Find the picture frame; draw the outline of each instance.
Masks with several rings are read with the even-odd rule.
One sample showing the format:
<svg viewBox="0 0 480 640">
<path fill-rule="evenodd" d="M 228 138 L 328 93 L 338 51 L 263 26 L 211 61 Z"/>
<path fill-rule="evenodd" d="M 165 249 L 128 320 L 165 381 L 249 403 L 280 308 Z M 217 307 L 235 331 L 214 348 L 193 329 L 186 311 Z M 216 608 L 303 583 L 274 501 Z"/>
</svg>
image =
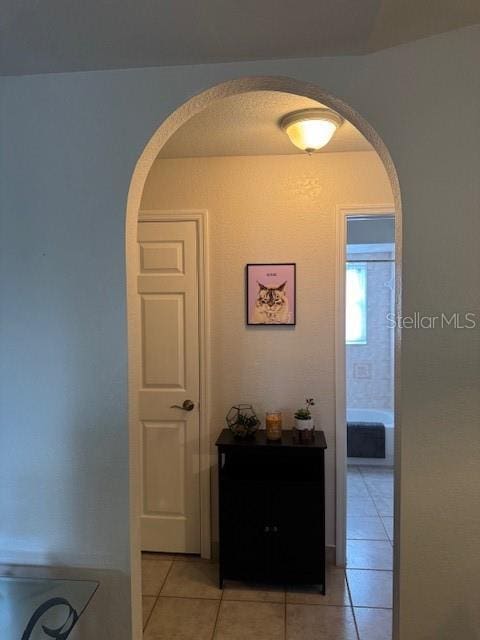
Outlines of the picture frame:
<svg viewBox="0 0 480 640">
<path fill-rule="evenodd" d="M 296 263 L 248 263 L 245 268 L 246 290 L 246 324 L 258 326 L 296 326 Z"/>
</svg>

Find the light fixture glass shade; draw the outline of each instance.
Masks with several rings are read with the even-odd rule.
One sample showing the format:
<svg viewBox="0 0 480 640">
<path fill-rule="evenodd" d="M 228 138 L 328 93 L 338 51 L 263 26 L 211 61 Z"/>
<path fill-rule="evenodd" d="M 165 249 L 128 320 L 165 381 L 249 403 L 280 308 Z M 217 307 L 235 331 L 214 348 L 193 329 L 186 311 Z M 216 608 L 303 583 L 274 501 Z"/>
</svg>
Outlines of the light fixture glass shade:
<svg viewBox="0 0 480 640">
<path fill-rule="evenodd" d="M 323 147 L 330 141 L 336 130 L 342 124 L 343 120 L 338 114 L 326 109 L 308 109 L 295 112 L 289 114 L 282 119 L 280 126 L 286 133 L 293 144 L 300 149 L 309 153 L 319 150 Z"/>
</svg>

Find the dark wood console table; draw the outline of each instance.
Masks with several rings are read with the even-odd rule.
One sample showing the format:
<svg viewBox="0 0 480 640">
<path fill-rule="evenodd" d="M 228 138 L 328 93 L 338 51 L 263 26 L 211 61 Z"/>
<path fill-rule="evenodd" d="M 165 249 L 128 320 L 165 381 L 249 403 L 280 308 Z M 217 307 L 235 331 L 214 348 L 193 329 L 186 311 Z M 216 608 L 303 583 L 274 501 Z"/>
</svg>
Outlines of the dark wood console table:
<svg viewBox="0 0 480 640">
<path fill-rule="evenodd" d="M 220 573 L 220 588 L 224 579 L 286 584 L 302 583 L 320 585 L 325 594 L 325 515 L 324 452 L 327 447 L 323 431 L 315 431 L 315 441 L 306 445 L 293 442 L 291 431 L 283 431 L 281 442 L 268 442 L 264 431 L 258 431 L 252 439 L 237 440 L 228 429 L 224 429 L 217 440 L 219 479 Z"/>
</svg>

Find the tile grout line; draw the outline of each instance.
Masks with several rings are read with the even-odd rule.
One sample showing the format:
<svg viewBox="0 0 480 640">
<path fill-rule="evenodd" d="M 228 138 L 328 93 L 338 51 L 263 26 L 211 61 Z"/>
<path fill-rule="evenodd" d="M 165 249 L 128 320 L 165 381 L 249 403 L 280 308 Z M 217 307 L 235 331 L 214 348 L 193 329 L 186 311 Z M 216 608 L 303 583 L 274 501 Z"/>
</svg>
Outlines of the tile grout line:
<svg viewBox="0 0 480 640">
<path fill-rule="evenodd" d="M 358 567 L 347 567 L 345 568 L 349 571 L 367 571 L 385 573 L 392 573 L 392 569 L 386 569 L 372 568 L 364 567 L 366 568 Z"/>
<path fill-rule="evenodd" d="M 393 551 L 393 541 L 391 540 L 383 520 L 383 516 L 381 515 L 376 503 L 375 499 L 371 492 L 369 487 L 365 480 L 363 473 L 360 468 L 360 474 L 364 483 L 366 487 L 369 498 L 371 499 L 374 505 L 375 509 L 377 513 L 377 516 L 371 516 L 374 517 L 378 517 L 380 520 L 386 536 L 388 541 Z M 393 476 L 393 470 L 392 473 Z"/>
<path fill-rule="evenodd" d="M 357 637 L 357 640 L 361 640 L 358 627 L 354 609 L 348 577 L 347 572 L 345 567 L 344 572 L 345 582 L 346 582 L 349 599 L 350 607 L 352 614 Z"/>
<path fill-rule="evenodd" d="M 145 632 L 147 628 L 153 613 L 158 603 L 160 596 L 162 590 L 169 575 L 175 561 L 176 560 L 171 560 L 171 563 L 160 586 L 158 593 L 155 598 L 155 601 L 142 629 L 143 633 Z M 142 570 L 143 572 L 143 567 Z M 143 598 L 143 593 L 142 596 Z"/>
<path fill-rule="evenodd" d="M 367 487 L 367 491 L 374 505 L 381 523 L 391 547 L 392 547 L 393 550 L 393 543 L 391 539 L 390 541 L 390 537 L 386 528 L 383 520 L 383 516 L 381 515 L 376 503 L 375 499 L 370 490 L 364 479 L 364 481 Z M 393 473 L 392 471 L 392 475 L 393 477 Z"/>
<path fill-rule="evenodd" d="M 386 536 L 386 541 L 389 542 L 391 547 L 393 548 L 393 544 L 387 531 L 383 517 L 378 508 L 377 503 L 369 485 L 367 484 L 364 473 L 360 467 L 359 471 L 367 491 L 368 496 L 373 503 L 376 512 Z M 357 620 L 356 611 L 351 598 L 351 594 L 347 571 L 345 570 L 350 599 L 352 606 L 353 615 L 358 639 L 362 640 L 361 638 Z M 358 570 L 369 571 L 388 571 L 391 573 L 393 581 L 393 572 L 389 570 L 373 569 L 369 568 L 365 569 L 356 568 L 348 568 L 352 571 Z M 392 608 L 376 607 L 365 607 L 359 606 L 358 609 L 379 609 L 388 611 Z M 368 542 L 374 542 L 374 540 L 365 540 Z"/>
<path fill-rule="evenodd" d="M 362 638 L 360 636 L 360 634 L 357 621 L 355 610 L 355 609 L 352 605 L 352 614 L 356 631 L 357 637 L 358 640 L 362 640 Z"/>
<path fill-rule="evenodd" d="M 229 597 L 227 600 L 223 595 L 219 598 L 199 596 L 194 596 L 170 595 L 160 594 L 160 597 L 164 598 L 194 600 L 203 600 L 217 602 L 221 602 L 225 601 L 226 603 L 233 602 L 242 603 L 265 604 L 280 605 L 284 604 L 286 605 L 290 604 L 295 606 L 329 607 L 342 609 L 350 607 L 350 604 L 335 604 L 331 603 L 300 601 L 302 602 L 288 602 L 286 599 L 286 591 L 285 594 L 285 599 L 272 601 L 259 599 L 254 597 L 248 598 L 243 597 L 241 598 Z M 371 570 L 374 571 L 388 571 L 386 570 Z M 152 598 L 157 596 L 148 596 Z M 383 608 L 381 607 L 372 607 L 375 608 Z M 365 569 L 357 569 L 361 571 Z"/>
<path fill-rule="evenodd" d="M 324 608 L 347 609 L 352 607 L 350 604 L 343 605 L 333 604 L 329 604 L 306 602 L 290 602 L 289 605 L 294 607 L 298 606 L 303 607 L 310 607 L 315 608 L 319 607 Z M 238 602 L 262 602 L 260 601 L 255 601 L 235 601 Z M 368 607 L 371 608 L 383 608 L 381 607 Z M 271 604 L 277 604 L 275 603 L 268 603 Z"/>
<path fill-rule="evenodd" d="M 158 599 L 158 596 L 156 596 L 152 607 L 149 614 L 148 615 L 146 621 L 143 623 L 142 628 L 142 636 L 143 636 L 146 630 L 151 618 Z M 144 597 L 142 593 L 142 608 L 143 606 L 143 599 L 145 596 Z"/>
<path fill-rule="evenodd" d="M 357 640 L 361 640 L 358 627 L 354 609 L 352 597 L 348 578 L 347 569 L 346 565 L 343 572 L 344 573 L 344 577 L 347 587 L 350 609 L 352 613 L 355 629 Z M 366 484 L 360 469 L 358 469 L 358 472 L 366 489 L 368 494 L 368 488 Z M 347 505 L 348 503 L 348 476 L 347 478 Z M 347 515 L 347 542 L 348 540 L 348 513 Z M 346 559 L 348 564 L 348 557 L 347 559 Z"/>
<path fill-rule="evenodd" d="M 386 533 L 388 540 L 390 543 L 393 550 L 394 543 L 393 545 L 393 540 L 394 539 L 390 538 L 389 532 L 388 532 L 384 521 L 384 517 L 391 517 L 389 516 L 380 516 L 381 521 Z M 392 518 L 393 520 L 393 517 Z"/>
<path fill-rule="evenodd" d="M 225 587 L 223 583 L 222 585 L 221 592 L 221 596 L 219 600 L 218 601 L 218 605 L 217 612 L 215 617 L 215 621 L 213 627 L 211 638 L 211 640 L 214 640 L 216 632 L 218 620 L 219 619 L 220 611 L 223 600 Z"/>
<path fill-rule="evenodd" d="M 389 539 L 387 533 L 387 538 L 382 539 L 376 538 L 347 538 L 347 540 L 353 541 L 378 542 L 391 542 Z"/>
<path fill-rule="evenodd" d="M 363 605 L 356 605 L 352 608 L 357 609 L 364 609 L 373 610 L 388 611 L 392 611 L 392 607 L 371 606 Z"/>
<path fill-rule="evenodd" d="M 209 597 L 194 595 L 186 595 L 188 596 L 165 594 L 159 594 L 159 597 L 167 599 L 193 600 L 208 601 L 218 602 L 222 599 L 220 598 Z M 156 596 L 149 596 L 152 597 L 158 597 Z"/>
<path fill-rule="evenodd" d="M 374 506 L 378 516 L 370 516 L 373 517 L 378 517 L 381 521 L 381 517 L 376 504 L 371 494 L 368 486 L 365 480 L 365 478 L 360 466 L 357 466 L 358 472 L 361 478 L 368 495 Z M 347 547 L 348 545 L 348 512 L 347 514 Z M 348 555 L 346 561 L 346 565 L 345 569 L 349 569 L 352 567 L 348 567 Z M 382 526 L 385 531 L 385 535 L 387 535 L 387 541 L 388 539 L 388 535 L 385 529 L 384 525 L 382 520 Z M 347 493 L 348 491 L 348 477 L 347 479 Z M 347 507 L 348 505 L 348 492 L 347 494 Z M 347 580 L 347 586 L 348 584 L 348 578 Z M 362 517 L 361 515 L 357 517 Z"/>
</svg>

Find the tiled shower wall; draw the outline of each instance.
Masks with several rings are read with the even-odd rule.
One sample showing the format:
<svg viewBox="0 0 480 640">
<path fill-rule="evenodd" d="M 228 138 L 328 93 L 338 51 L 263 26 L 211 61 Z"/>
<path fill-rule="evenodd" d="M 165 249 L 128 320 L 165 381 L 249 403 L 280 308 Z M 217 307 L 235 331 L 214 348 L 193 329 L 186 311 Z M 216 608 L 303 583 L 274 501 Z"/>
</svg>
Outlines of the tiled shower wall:
<svg viewBox="0 0 480 640">
<path fill-rule="evenodd" d="M 393 411 L 394 405 L 393 385 L 394 375 L 394 334 L 387 316 L 394 311 L 394 264 L 389 262 L 367 262 L 367 345 L 346 345 L 347 398 L 347 407 L 351 409 L 365 408 L 387 410 Z M 359 261 L 389 259 L 391 255 L 384 253 L 372 253 L 370 254 L 353 254 L 349 257 Z"/>
</svg>

